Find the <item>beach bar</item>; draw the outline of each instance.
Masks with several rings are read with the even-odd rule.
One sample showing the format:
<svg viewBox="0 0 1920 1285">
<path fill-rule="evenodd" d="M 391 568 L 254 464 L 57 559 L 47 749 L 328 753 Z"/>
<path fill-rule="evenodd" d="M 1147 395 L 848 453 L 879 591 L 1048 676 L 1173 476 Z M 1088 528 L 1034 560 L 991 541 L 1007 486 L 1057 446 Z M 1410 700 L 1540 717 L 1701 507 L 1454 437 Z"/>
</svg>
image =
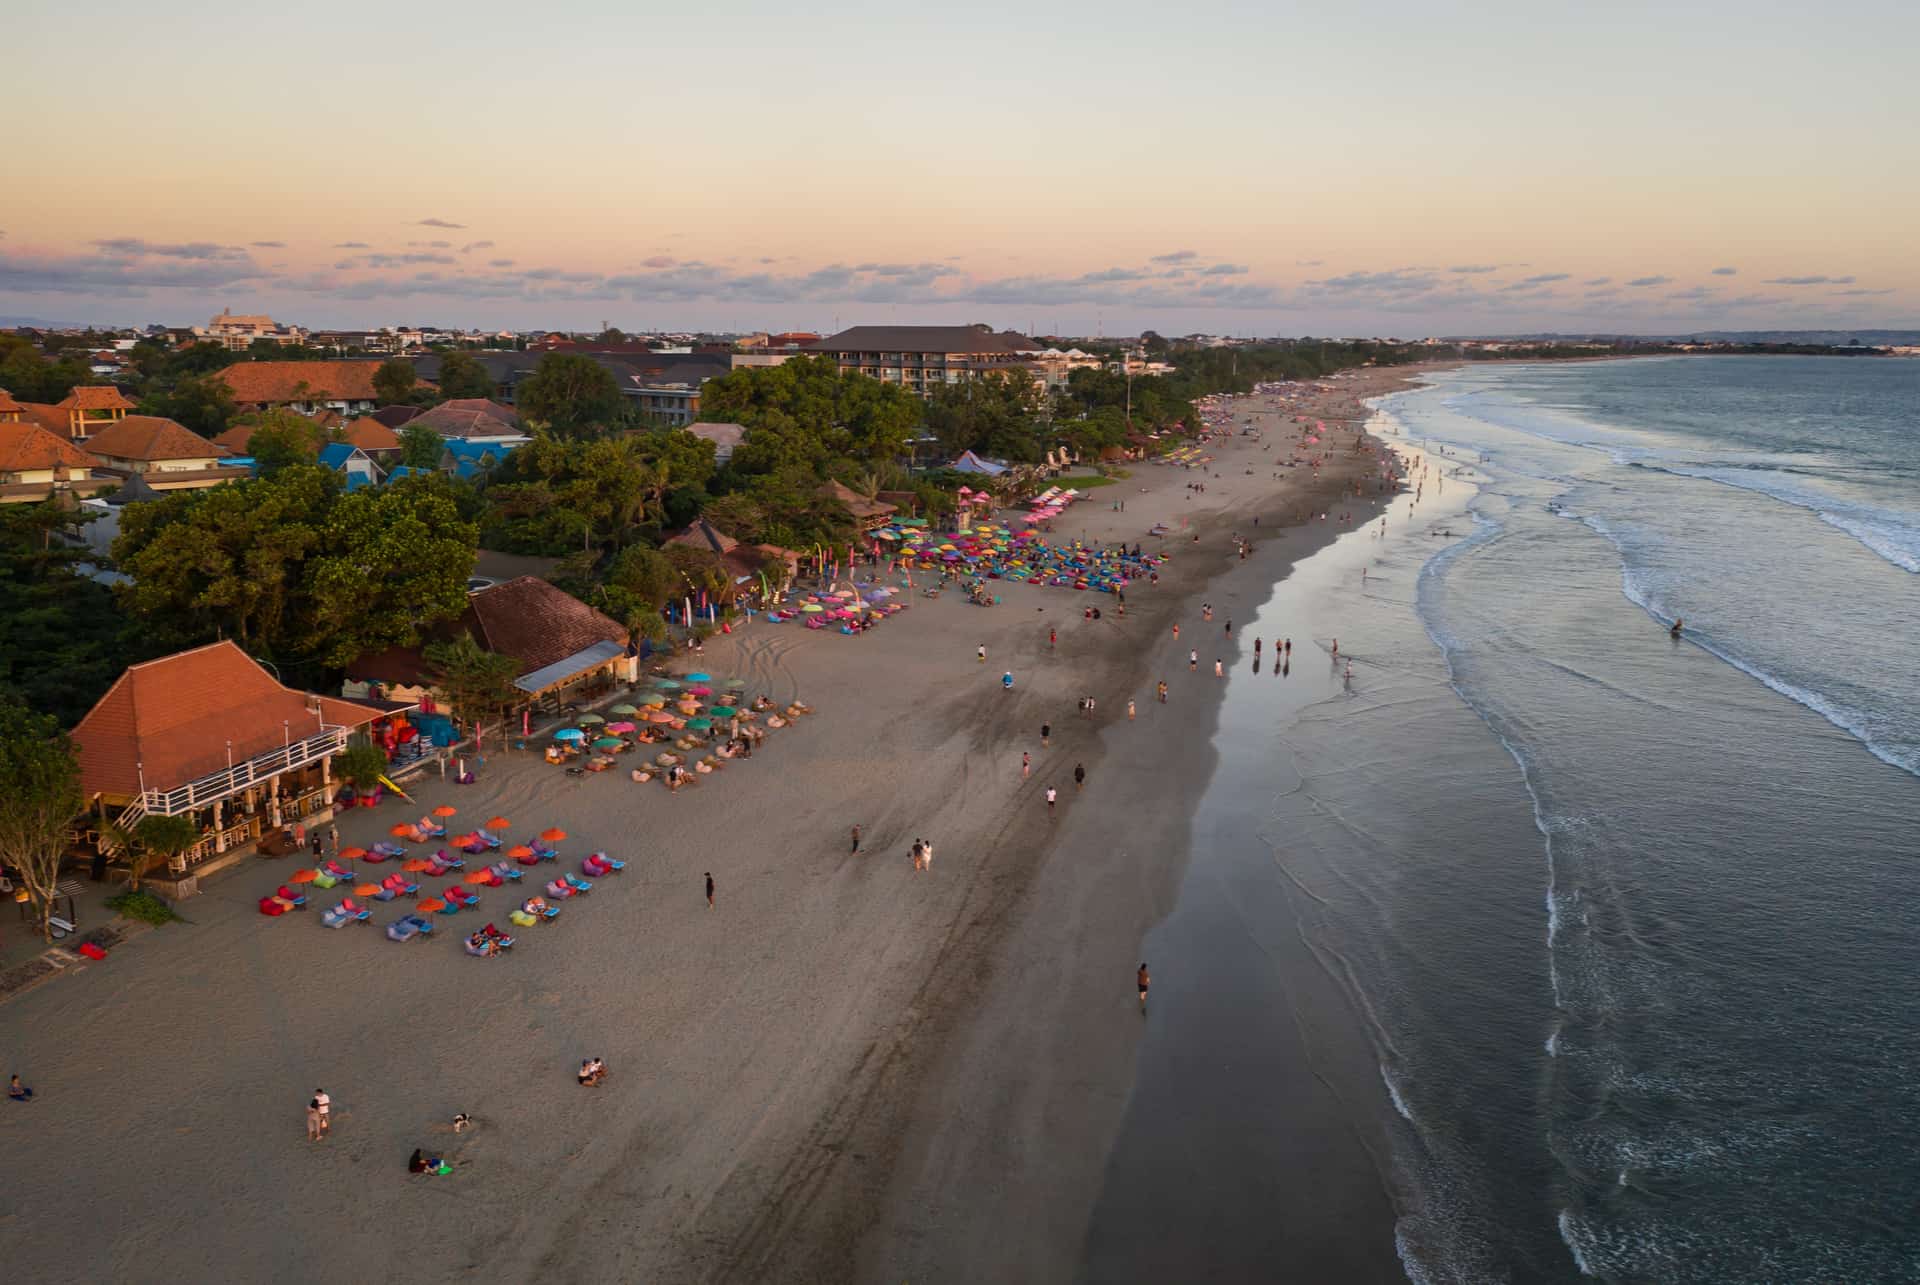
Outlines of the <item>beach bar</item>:
<svg viewBox="0 0 1920 1285">
<path fill-rule="evenodd" d="M 287 688 L 231 641 L 224 641 L 130 667 L 72 731 L 90 823 L 81 838 L 104 856 L 113 855 L 108 823 L 129 831 L 146 815 L 187 816 L 200 828 L 202 839 L 175 865 L 177 875 L 301 821 L 329 817 L 336 785 L 330 770 L 333 757 L 346 748 L 351 734 L 382 717 L 382 709 Z"/>
</svg>

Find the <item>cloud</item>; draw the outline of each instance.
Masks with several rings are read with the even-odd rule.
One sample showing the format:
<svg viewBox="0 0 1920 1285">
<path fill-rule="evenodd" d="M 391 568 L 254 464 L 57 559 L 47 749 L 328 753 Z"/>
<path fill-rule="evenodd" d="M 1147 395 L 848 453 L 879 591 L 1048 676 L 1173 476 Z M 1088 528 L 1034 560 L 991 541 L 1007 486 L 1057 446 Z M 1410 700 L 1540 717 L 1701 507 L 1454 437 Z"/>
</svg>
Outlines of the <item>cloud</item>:
<svg viewBox="0 0 1920 1285">
<path fill-rule="evenodd" d="M 249 259 L 215 258 L 102 254 L 91 256 L 51 256 L 37 257 L 0 255 L 0 292 L 93 294 L 123 297 L 140 295 L 151 289 L 212 289 L 260 279 L 266 274 Z"/>
<path fill-rule="evenodd" d="M 1221 263 L 1212 265 L 1204 269 L 1201 275 L 1215 277 L 1245 275 L 1251 270 L 1245 265 L 1241 265 Z"/>
<path fill-rule="evenodd" d="M 1156 263 L 1174 264 L 1189 261 L 1199 257 L 1196 251 L 1190 250 L 1180 250 L 1173 252 L 1152 256 L 1150 261 Z"/>
<path fill-rule="evenodd" d="M 1307 282 L 1310 293 L 1336 295 L 1389 296 L 1426 293 L 1435 289 L 1439 282 L 1428 273 L 1413 269 L 1395 269 L 1381 272 L 1351 272 L 1331 278 Z"/>
<path fill-rule="evenodd" d="M 1725 300 L 1722 306 L 1732 308 L 1744 308 L 1772 306 L 1787 302 L 1786 296 L 1744 295 Z"/>
<path fill-rule="evenodd" d="M 352 270 L 357 268 L 382 269 L 404 266 L 435 264 L 450 265 L 457 261 L 453 256 L 433 252 L 390 253 L 378 252 L 336 262 L 333 266 L 336 270 Z"/>
<path fill-rule="evenodd" d="M 1476 275 L 1492 273 L 1498 271 L 1498 265 L 1486 264 L 1467 264 L 1451 266 L 1448 271 L 1455 274 L 1467 274 Z"/>
<path fill-rule="evenodd" d="M 488 266 L 494 268 L 509 268 L 515 265 L 515 260 L 508 258 L 495 259 L 490 260 Z"/>
<path fill-rule="evenodd" d="M 673 257 L 666 255 L 653 255 L 642 261 L 642 266 L 653 269 L 662 269 L 674 266 L 676 261 Z"/>
<path fill-rule="evenodd" d="M 261 240 L 250 242 L 251 246 L 257 248 L 269 248 L 282 249 L 286 248 L 286 243 L 275 240 Z"/>
<path fill-rule="evenodd" d="M 1889 288 L 1874 289 L 1866 288 L 1857 288 L 1832 292 L 1833 297 L 1867 297 L 1889 295 L 1896 293 L 1895 289 Z"/>
<path fill-rule="evenodd" d="M 1326 261 L 1323 259 L 1296 259 L 1295 266 L 1312 267 L 1324 266 Z"/>
<path fill-rule="evenodd" d="M 132 236 L 94 240 L 91 244 L 107 254 L 146 257 L 150 256 L 194 260 L 226 260 L 247 258 L 246 252 L 241 248 L 206 242 L 174 243 L 153 243 Z"/>
<path fill-rule="evenodd" d="M 418 221 L 418 226 L 446 229 L 464 229 L 466 225 L 438 218 L 426 218 Z"/>
<path fill-rule="evenodd" d="M 1571 274 L 1563 272 L 1540 274 L 1528 277 L 1523 280 L 1522 284 L 1529 285 L 1537 285 L 1561 281 L 1570 279 Z"/>
<path fill-rule="evenodd" d="M 1678 302 L 1701 302 L 1712 299 L 1715 295 L 1715 291 L 1705 286 L 1695 286 L 1684 290 L 1670 293 L 1666 296 L 1666 300 Z"/>
<path fill-rule="evenodd" d="M 468 243 L 460 247 L 460 253 L 464 255 L 478 250 L 494 248 L 495 242 L 488 240 L 481 240 Z"/>
<path fill-rule="evenodd" d="M 1581 283 L 1585 286 L 1590 287 L 1605 286 L 1611 284 L 1613 278 L 1606 276 L 1602 276 L 1595 278 L 1586 280 Z"/>
<path fill-rule="evenodd" d="M 1738 269 L 1734 267 L 1726 266 L 1713 268 L 1711 275 L 1720 276 L 1732 276 L 1737 275 Z"/>
<path fill-rule="evenodd" d="M 1809 276 L 1796 276 L 1767 279 L 1762 284 L 1770 284 L 1792 286 L 1837 285 L 1851 285 L 1857 280 L 1854 276 L 1834 277 L 1822 275 L 1813 275 Z"/>
<path fill-rule="evenodd" d="M 451 249 L 452 243 L 445 240 L 432 240 L 430 241 L 407 241 L 407 247 L 414 248 Z"/>
<path fill-rule="evenodd" d="M 1616 287 L 1605 288 L 1587 291 L 1583 297 L 1590 300 L 1611 298 L 1620 294 L 1620 289 Z"/>
<path fill-rule="evenodd" d="M 353 241 L 335 243 L 332 248 L 339 249 L 367 249 L 371 248 L 368 243 Z"/>
<path fill-rule="evenodd" d="M 1661 275 L 1636 278 L 1628 281 L 1627 286 L 1631 288 L 1643 288 L 1667 284 L 1672 281 L 1672 277 Z"/>
</svg>

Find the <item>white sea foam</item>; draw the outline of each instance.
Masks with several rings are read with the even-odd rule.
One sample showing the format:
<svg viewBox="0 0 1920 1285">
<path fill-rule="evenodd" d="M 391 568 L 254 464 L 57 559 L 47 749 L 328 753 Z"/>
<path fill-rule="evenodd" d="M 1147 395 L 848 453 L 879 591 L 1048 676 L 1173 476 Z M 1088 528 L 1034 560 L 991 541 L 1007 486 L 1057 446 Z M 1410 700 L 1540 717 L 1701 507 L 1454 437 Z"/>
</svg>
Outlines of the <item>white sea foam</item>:
<svg viewBox="0 0 1920 1285">
<path fill-rule="evenodd" d="M 1562 1240 L 1567 1246 L 1581 1274 L 1590 1277 L 1597 1274 L 1589 1264 L 1578 1241 L 1577 1226 L 1571 1209 L 1563 1209 L 1557 1219 L 1557 1224 Z"/>
<path fill-rule="evenodd" d="M 1385 1064 L 1381 1064 L 1379 1069 L 1391 1100 L 1398 1114 L 1411 1124 L 1418 1124 L 1393 1077 Z"/>
</svg>

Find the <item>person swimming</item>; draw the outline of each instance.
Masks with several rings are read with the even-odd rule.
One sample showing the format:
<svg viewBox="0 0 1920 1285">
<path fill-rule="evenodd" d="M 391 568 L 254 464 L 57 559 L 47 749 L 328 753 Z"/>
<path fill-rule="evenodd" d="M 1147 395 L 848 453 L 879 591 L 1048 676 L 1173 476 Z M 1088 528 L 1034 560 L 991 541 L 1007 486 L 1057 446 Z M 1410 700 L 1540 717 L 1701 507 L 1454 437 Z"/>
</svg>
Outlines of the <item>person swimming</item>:
<svg viewBox="0 0 1920 1285">
<path fill-rule="evenodd" d="M 1670 629 L 1670 636 L 1676 640 L 1681 637 L 1683 628 L 1683 620 L 1677 617 Z"/>
</svg>

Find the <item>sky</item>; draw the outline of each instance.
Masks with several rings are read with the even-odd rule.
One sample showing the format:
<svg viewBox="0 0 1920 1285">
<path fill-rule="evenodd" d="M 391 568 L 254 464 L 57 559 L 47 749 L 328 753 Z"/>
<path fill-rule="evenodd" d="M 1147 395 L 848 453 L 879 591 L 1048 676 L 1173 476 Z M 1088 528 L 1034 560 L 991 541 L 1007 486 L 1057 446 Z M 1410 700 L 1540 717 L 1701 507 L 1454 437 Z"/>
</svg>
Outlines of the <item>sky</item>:
<svg viewBox="0 0 1920 1285">
<path fill-rule="evenodd" d="M 1376 0 L 1372 5 L 1269 3 L 932 5 L 742 0 L 723 6 L 584 0 L 432 6 L 12 0 L 7 77 L 15 112 L 0 206 L 0 321 L 197 324 L 224 307 L 304 325 L 748 330 L 970 322 L 1055 334 L 1181 333 L 1382 335 L 1920 326 L 1920 96 L 1912 92 L 1920 6 L 1870 0 L 1824 14 L 1800 4 L 1691 0 L 1655 5 Z"/>
</svg>

